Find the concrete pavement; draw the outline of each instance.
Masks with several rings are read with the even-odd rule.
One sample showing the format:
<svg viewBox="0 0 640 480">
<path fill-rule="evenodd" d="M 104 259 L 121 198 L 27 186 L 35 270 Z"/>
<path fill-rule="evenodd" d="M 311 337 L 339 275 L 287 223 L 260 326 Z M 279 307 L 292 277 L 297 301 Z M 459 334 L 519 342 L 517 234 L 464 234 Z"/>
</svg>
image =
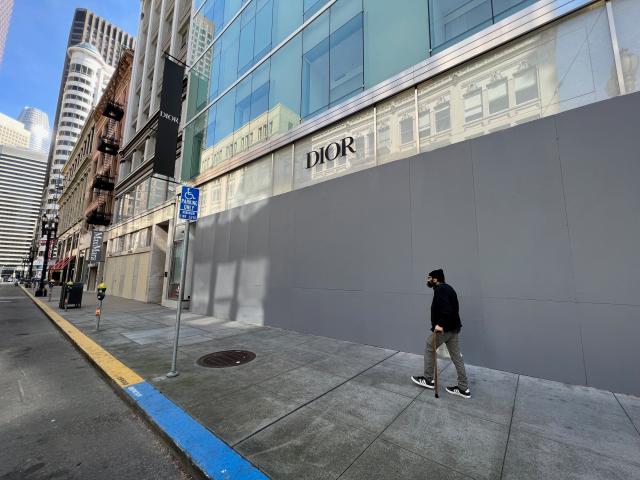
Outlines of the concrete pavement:
<svg viewBox="0 0 640 480">
<path fill-rule="evenodd" d="M 472 366 L 468 367 L 473 397 L 470 401 L 441 392 L 441 399 L 409 382 L 409 375 L 421 373 L 422 356 L 277 329 L 226 321 L 188 313 L 184 314 L 177 378 L 165 378 L 170 365 L 175 312 L 159 306 L 108 296 L 103 308 L 102 331 L 95 333 L 94 298 L 85 299 L 83 308 L 60 313 L 273 479 L 382 479 L 415 478 L 536 479 L 540 478 L 593 479 L 640 479 L 640 399 L 585 387 L 573 386 Z M 244 365 L 229 368 L 211 369 L 196 365 L 196 360 L 207 353 L 238 348 L 255 352 L 256 359 Z M 442 385 L 453 383 L 455 374 L 447 359 L 440 360 Z"/>
<path fill-rule="evenodd" d="M 192 478 L 183 472 L 170 450 L 130 409 L 112 390 L 78 351 L 69 343 L 21 290 L 9 284 L 0 286 L 0 480 L 33 479 L 111 479 L 116 478 L 171 479 Z"/>
</svg>

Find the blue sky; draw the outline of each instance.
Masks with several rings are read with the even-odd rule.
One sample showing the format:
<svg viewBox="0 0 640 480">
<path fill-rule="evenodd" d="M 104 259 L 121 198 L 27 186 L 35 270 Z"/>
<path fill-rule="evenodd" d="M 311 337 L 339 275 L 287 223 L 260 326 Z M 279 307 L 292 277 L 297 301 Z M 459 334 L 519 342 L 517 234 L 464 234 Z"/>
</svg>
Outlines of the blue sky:
<svg viewBox="0 0 640 480">
<path fill-rule="evenodd" d="M 0 67 L 0 112 L 15 118 L 20 112 L 23 106 L 29 105 L 45 111 L 49 116 L 50 125 L 53 125 L 58 92 L 69 31 L 75 8 L 86 8 L 122 28 L 131 35 L 136 35 L 138 23 L 140 4 L 140 0 L 15 0 L 3 61 Z"/>
</svg>

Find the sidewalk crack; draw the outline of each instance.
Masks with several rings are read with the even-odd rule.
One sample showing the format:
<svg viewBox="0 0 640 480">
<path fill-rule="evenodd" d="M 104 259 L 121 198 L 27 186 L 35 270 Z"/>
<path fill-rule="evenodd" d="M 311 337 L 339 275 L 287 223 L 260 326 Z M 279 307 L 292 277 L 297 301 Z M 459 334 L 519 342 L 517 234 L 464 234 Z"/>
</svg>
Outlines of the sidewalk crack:
<svg viewBox="0 0 640 480">
<path fill-rule="evenodd" d="M 513 417 L 515 412 L 515 408 L 518 390 L 519 385 L 520 375 L 518 375 L 517 380 L 513 403 L 512 411 L 511 416 L 509 423 L 509 427 L 507 439 L 505 446 L 505 449 L 502 463 L 500 473 L 500 480 L 503 477 L 504 467 L 506 460 L 507 453 L 512 429 L 513 421 Z"/>
</svg>

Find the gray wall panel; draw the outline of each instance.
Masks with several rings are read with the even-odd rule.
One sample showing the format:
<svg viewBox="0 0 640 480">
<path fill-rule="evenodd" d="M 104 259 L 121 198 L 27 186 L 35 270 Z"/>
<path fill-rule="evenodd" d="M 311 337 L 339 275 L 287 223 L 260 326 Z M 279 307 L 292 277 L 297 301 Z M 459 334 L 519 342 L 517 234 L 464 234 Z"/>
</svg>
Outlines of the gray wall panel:
<svg viewBox="0 0 640 480">
<path fill-rule="evenodd" d="M 480 285 L 478 252 L 473 179 L 469 143 L 460 143 L 438 150 L 420 155 L 411 160 L 411 175 L 410 186 L 412 198 L 411 203 L 412 253 L 414 273 L 413 288 L 415 293 L 422 293 L 426 291 L 424 283 L 426 273 L 437 268 L 444 267 L 446 279 L 454 284 L 460 295 L 480 296 Z"/>
<path fill-rule="evenodd" d="M 482 288 L 484 296 L 504 298 L 528 298 L 548 300 L 569 300 L 574 298 L 569 247 L 554 121 L 552 117 L 471 140 L 476 189 L 480 268 L 482 272 Z"/>
<path fill-rule="evenodd" d="M 276 286 L 281 287 L 293 285 L 292 275 L 293 271 L 292 251 L 294 251 L 295 237 L 295 219 L 293 205 L 295 197 L 293 193 L 286 195 L 279 195 L 268 200 L 269 204 L 269 233 L 268 244 L 269 248 L 267 257 L 269 278 L 269 287 Z"/>
<path fill-rule="evenodd" d="M 637 249 L 640 244 L 640 138 L 638 127 L 639 103 L 637 93 L 588 106 L 589 115 L 585 115 L 582 109 L 565 113 L 557 118 L 559 141 L 566 194 L 578 299 L 591 302 L 605 302 L 640 305 L 640 256 Z"/>
<path fill-rule="evenodd" d="M 406 188 L 410 174 L 410 162 L 398 162 L 371 170 L 364 194 L 362 198 L 364 205 L 359 215 L 362 219 L 364 240 L 361 246 L 363 258 L 363 279 L 360 288 L 366 291 L 385 292 L 405 292 L 411 290 L 413 274 L 411 252 L 411 204 L 410 191 Z"/>
<path fill-rule="evenodd" d="M 640 386 L 638 368 L 640 364 L 640 350 L 637 343 L 640 338 L 640 306 L 598 304 L 579 304 L 578 310 L 581 321 L 583 342 L 588 384 L 612 390 L 618 392 L 625 392 L 640 396 Z"/>
<path fill-rule="evenodd" d="M 362 211 L 368 207 L 362 195 L 366 190 L 371 171 L 366 171 L 359 175 L 340 178 L 322 184 L 321 188 L 311 187 L 294 192 L 294 201 L 291 207 L 295 209 L 295 243 L 293 253 L 294 285 L 299 287 L 350 290 L 358 290 L 362 287 L 363 271 L 363 246 L 366 240 L 363 227 Z"/>
<path fill-rule="evenodd" d="M 571 302 L 553 302 L 529 300 L 484 298 L 483 302 L 485 323 L 485 360 L 483 364 L 492 368 L 538 377 L 576 384 L 585 384 L 585 373 L 582 356 L 579 325 L 576 316 L 576 305 Z"/>
<path fill-rule="evenodd" d="M 640 359 L 634 349 L 640 330 L 640 291 L 638 246 L 640 242 L 640 162 L 637 157 L 640 145 L 635 119 L 640 107 L 640 94 L 633 94 L 575 110 L 301 189 L 200 220 L 195 248 L 193 311 L 416 353 L 423 351 L 432 294 L 423 284 L 425 272 L 442 266 L 450 283 L 457 289 L 461 304 L 463 353 L 469 363 L 550 379 L 635 393 L 640 392 L 640 378 L 634 371 Z"/>
</svg>

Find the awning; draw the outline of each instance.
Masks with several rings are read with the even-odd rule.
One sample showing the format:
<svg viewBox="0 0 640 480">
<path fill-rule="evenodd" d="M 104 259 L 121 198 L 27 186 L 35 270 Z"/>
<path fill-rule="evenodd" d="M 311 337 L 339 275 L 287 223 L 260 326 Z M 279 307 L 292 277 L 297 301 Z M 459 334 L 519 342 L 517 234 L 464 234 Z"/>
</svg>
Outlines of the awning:
<svg viewBox="0 0 640 480">
<path fill-rule="evenodd" d="M 57 262 L 54 266 L 50 268 L 50 271 L 62 270 L 63 269 L 67 266 L 72 259 L 74 257 L 68 257 L 64 259 Z"/>
</svg>

